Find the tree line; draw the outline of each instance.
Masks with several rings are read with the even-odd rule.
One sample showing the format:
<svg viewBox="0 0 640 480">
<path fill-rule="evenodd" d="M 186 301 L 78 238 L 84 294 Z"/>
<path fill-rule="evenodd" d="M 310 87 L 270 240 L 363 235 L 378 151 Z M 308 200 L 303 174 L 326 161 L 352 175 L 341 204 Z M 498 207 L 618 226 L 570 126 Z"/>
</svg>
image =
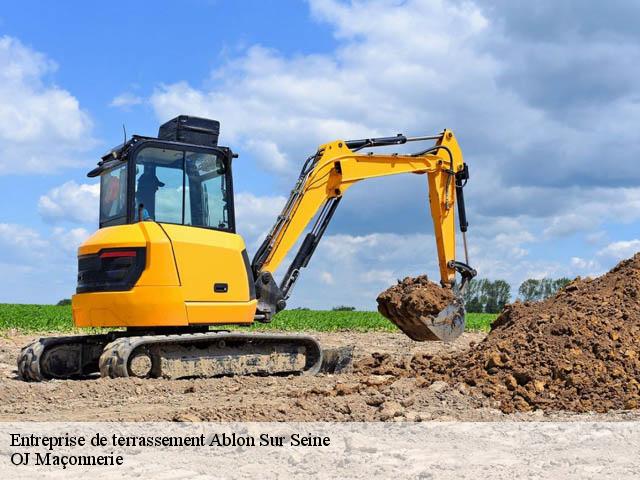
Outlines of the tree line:
<svg viewBox="0 0 640 480">
<path fill-rule="evenodd" d="M 485 278 L 475 279 L 470 281 L 463 295 L 467 311 L 474 313 L 499 313 L 510 300 L 511 296 L 511 287 L 509 283 L 500 279 L 492 281 Z M 564 278 L 554 279 L 547 278 L 541 279 L 527 279 L 518 287 L 518 298 L 523 301 L 540 301 L 552 296 L 569 283 L 571 279 Z"/>
</svg>

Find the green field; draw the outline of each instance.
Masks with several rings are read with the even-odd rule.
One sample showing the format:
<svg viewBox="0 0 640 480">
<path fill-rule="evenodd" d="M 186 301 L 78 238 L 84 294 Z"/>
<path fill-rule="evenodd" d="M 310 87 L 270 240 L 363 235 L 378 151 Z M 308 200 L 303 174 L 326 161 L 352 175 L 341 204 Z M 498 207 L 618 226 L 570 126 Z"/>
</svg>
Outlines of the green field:
<svg viewBox="0 0 640 480">
<path fill-rule="evenodd" d="M 288 310 L 278 314 L 270 324 L 256 324 L 250 329 L 263 330 L 308 331 L 337 331 L 341 330 L 364 331 L 398 331 L 396 327 L 377 312 L 359 311 L 324 311 L 302 310 Z M 74 331 L 71 319 L 71 306 L 10 304 L 0 304 L 0 331 L 16 330 L 21 332 Z M 467 330 L 484 331 L 489 329 L 490 324 L 496 316 L 491 314 L 480 314 L 472 313 L 467 315 Z"/>
</svg>

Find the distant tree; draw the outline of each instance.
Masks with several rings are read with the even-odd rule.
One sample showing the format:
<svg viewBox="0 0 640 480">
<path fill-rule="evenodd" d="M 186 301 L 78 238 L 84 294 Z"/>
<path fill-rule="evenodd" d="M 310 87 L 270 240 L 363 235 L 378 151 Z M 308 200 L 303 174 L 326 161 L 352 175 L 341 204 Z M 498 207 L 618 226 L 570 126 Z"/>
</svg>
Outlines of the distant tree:
<svg viewBox="0 0 640 480">
<path fill-rule="evenodd" d="M 554 292 L 556 292 L 560 290 L 569 284 L 572 280 L 566 277 L 561 277 L 561 278 L 554 280 Z"/>
<path fill-rule="evenodd" d="M 491 295 L 491 283 L 488 279 L 484 278 L 478 280 L 479 297 L 479 301 L 482 306 L 482 311 L 484 311 Z"/>
<path fill-rule="evenodd" d="M 526 279 L 520 286 L 518 292 L 519 297 L 524 301 L 541 301 L 554 295 L 571 281 L 569 278 L 564 277 L 556 279 L 545 278 L 541 279 Z"/>
<path fill-rule="evenodd" d="M 509 283 L 504 280 L 500 280 L 491 281 L 487 279 L 473 279 L 468 284 L 463 295 L 467 311 L 475 313 L 499 313 L 509 301 L 511 296 L 511 287 Z"/>
<path fill-rule="evenodd" d="M 536 301 L 540 299 L 541 292 L 540 287 L 541 281 L 537 279 L 526 279 L 520 286 L 518 290 L 518 294 L 521 300 L 526 301 Z"/>
<path fill-rule="evenodd" d="M 487 313 L 499 313 L 500 311 L 499 307 L 498 306 L 497 300 L 495 296 L 490 296 L 484 308 L 484 312 Z"/>
<path fill-rule="evenodd" d="M 55 305 L 60 306 L 64 306 L 72 304 L 70 299 L 62 299 Z"/>
<path fill-rule="evenodd" d="M 310 308 L 304 307 L 296 307 L 288 310 L 292 311 L 290 310 L 297 311 L 310 311 Z"/>
<path fill-rule="evenodd" d="M 466 305 L 474 299 L 474 298 L 479 300 L 480 290 L 480 282 L 476 279 L 471 279 L 466 285 L 465 289 L 463 293 L 463 299 Z"/>
<path fill-rule="evenodd" d="M 471 313 L 482 313 L 483 311 L 483 306 L 478 296 L 471 298 L 469 301 L 465 302 L 466 308 L 467 311 Z"/>
<path fill-rule="evenodd" d="M 496 313 L 502 311 L 511 298 L 511 287 L 509 283 L 504 280 L 498 280 L 494 281 L 492 286 L 497 308 L 497 312 Z"/>
<path fill-rule="evenodd" d="M 336 306 L 332 308 L 332 311 L 355 311 L 356 309 L 355 307 L 351 306 L 339 305 L 341 306 Z"/>
</svg>

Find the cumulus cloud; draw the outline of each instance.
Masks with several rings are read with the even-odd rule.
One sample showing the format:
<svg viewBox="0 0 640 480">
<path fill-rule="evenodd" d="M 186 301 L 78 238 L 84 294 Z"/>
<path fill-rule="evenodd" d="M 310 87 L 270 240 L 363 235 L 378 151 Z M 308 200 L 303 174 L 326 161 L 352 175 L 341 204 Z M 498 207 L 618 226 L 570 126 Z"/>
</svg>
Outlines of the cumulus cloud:
<svg viewBox="0 0 640 480">
<path fill-rule="evenodd" d="M 60 186 L 54 188 L 44 195 L 41 196 L 38 202 L 38 209 L 39 213 L 45 221 L 52 223 L 66 221 L 80 223 L 96 223 L 98 216 L 99 194 L 99 184 L 79 184 L 74 181 L 69 181 Z"/>
<path fill-rule="evenodd" d="M 108 106 L 120 108 L 126 108 L 142 104 L 145 100 L 143 98 L 130 92 L 125 92 L 120 94 L 113 98 Z"/>
<path fill-rule="evenodd" d="M 629 79 L 637 77 L 636 63 L 627 61 L 640 55 L 640 47 L 630 32 L 621 36 L 610 14 L 595 30 L 583 28 L 590 18 L 587 11 L 575 4 L 578 15 L 567 15 L 561 29 L 529 35 L 519 34 L 513 25 L 557 23 L 557 12 L 551 3 L 535 8 L 535 15 L 527 8 L 494 8 L 490 2 L 447 2 L 436 0 L 349 2 L 311 0 L 312 15 L 332 29 L 339 45 L 333 53 L 287 56 L 258 44 L 214 73 L 214 87 L 202 90 L 184 82 L 160 86 L 150 98 L 159 119 L 186 111 L 221 119 L 226 139 L 249 151 L 257 151 L 259 163 L 265 170 L 287 172 L 286 165 L 295 164 L 318 144 L 334 138 L 392 134 L 396 132 L 425 133 L 448 127 L 456 129 L 472 171 L 468 197 L 471 212 L 491 217 L 510 216 L 544 219 L 543 234 L 553 238 L 598 228 L 600 222 L 594 212 L 611 204 L 608 198 L 621 196 L 620 209 L 631 213 L 640 193 L 638 169 L 626 159 L 640 154 L 640 142 L 635 127 L 640 119 L 639 87 Z M 394 198 L 406 199 L 397 181 L 389 198 L 390 209 L 399 207 Z M 609 72 L 624 71 L 624 81 L 617 87 Z M 603 157 L 620 159 L 610 168 L 603 168 Z M 574 208 L 588 197 L 591 209 Z M 378 192 L 360 195 L 363 205 Z M 609 85 L 605 99 L 594 94 Z M 607 114 L 602 116 L 602 101 L 606 101 Z M 601 68 L 604 58 L 609 68 Z M 430 28 L 423 28 L 426 17 Z"/>
<path fill-rule="evenodd" d="M 1 261 L 8 263 L 13 262 L 18 263 L 25 260 L 30 261 L 40 259 L 46 252 L 49 247 L 49 243 L 35 230 L 23 225 L 4 223 L 0 223 L 0 245 L 2 253 Z"/>
<path fill-rule="evenodd" d="M 44 55 L 29 48 L 14 38 L 6 36 L 0 38 L 0 174 L 53 171 L 63 166 L 75 165 L 79 164 L 79 155 L 94 145 L 94 140 L 90 137 L 92 124 L 88 114 L 81 109 L 78 100 L 68 92 L 47 80 L 48 76 L 55 72 L 57 65 Z"/>
<path fill-rule="evenodd" d="M 571 265 L 577 269 L 582 271 L 597 272 L 601 273 L 602 268 L 597 260 L 591 259 L 587 259 L 579 257 L 571 257 Z"/>
<path fill-rule="evenodd" d="M 286 199 L 284 196 L 260 196 L 250 193 L 245 192 L 236 194 L 235 199 L 235 207 L 237 231 L 243 235 L 248 245 L 251 249 L 255 249 L 266 235 L 284 206 Z"/>
<path fill-rule="evenodd" d="M 52 243 L 66 252 L 75 255 L 80 244 L 86 240 L 90 236 L 90 232 L 87 229 L 79 227 L 73 228 L 68 230 L 61 227 L 54 227 L 51 238 Z"/>
<path fill-rule="evenodd" d="M 25 225 L 6 223 L 0 223 L 0 276 L 11 282 L 11 289 L 0 289 L 0 302 L 16 303 L 55 302 L 63 298 L 68 298 L 74 291 L 77 265 L 76 254 L 78 246 L 90 235 L 85 228 L 72 228 L 54 227 L 50 232 L 41 232 Z"/>
<path fill-rule="evenodd" d="M 612 242 L 598 252 L 598 255 L 617 260 L 621 260 L 630 257 L 640 251 L 640 239 L 632 239 L 634 240 Z"/>
<path fill-rule="evenodd" d="M 24 260 L 31 262 L 39 261 L 45 258 L 51 263 L 57 264 L 61 261 L 66 261 L 74 256 L 79 245 L 88 238 L 89 232 L 83 228 L 66 229 L 62 227 L 54 227 L 49 235 L 45 235 L 35 229 L 20 224 L 0 223 L 0 245 L 2 252 L 0 256 L 0 263 L 9 264 L 19 264 Z"/>
<path fill-rule="evenodd" d="M 374 234 L 363 235 L 329 234 L 321 242 L 307 269 L 303 270 L 291 300 L 291 306 L 302 306 L 316 308 L 324 308 L 339 304 L 352 305 L 362 309 L 375 310 L 375 299 L 380 292 L 406 276 L 413 276 L 426 273 L 430 279 L 436 282 L 440 281 L 435 239 L 431 234 Z M 523 258 L 520 248 L 532 239 L 525 233 L 504 236 L 499 239 L 477 238 L 471 252 L 473 264 L 482 277 L 506 279 L 512 286 L 514 295 L 521 282 L 528 278 L 534 278 L 570 276 L 575 267 L 556 261 L 550 261 L 531 258 L 525 253 Z M 332 283 L 327 283 L 322 280 L 327 272 L 331 275 Z M 318 294 L 320 287 L 323 294 Z"/>
<path fill-rule="evenodd" d="M 320 272 L 320 281 L 325 284 L 328 285 L 332 285 L 336 282 L 335 281 L 332 274 L 329 272 L 323 271 L 325 272 Z"/>
</svg>

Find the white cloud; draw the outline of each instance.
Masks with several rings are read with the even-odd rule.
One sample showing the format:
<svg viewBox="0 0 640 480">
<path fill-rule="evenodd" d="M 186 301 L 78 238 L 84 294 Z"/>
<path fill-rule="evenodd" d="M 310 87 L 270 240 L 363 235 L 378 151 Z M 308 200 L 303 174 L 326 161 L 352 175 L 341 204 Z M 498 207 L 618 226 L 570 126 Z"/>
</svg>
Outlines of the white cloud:
<svg viewBox="0 0 640 480">
<path fill-rule="evenodd" d="M 291 165 L 290 164 L 285 154 L 280 151 L 278 145 L 272 141 L 262 140 L 255 140 L 251 139 L 246 142 L 246 149 L 253 154 L 258 161 L 265 170 L 276 173 L 286 173 Z"/>
<path fill-rule="evenodd" d="M 237 230 L 244 237 L 248 247 L 254 250 L 266 235 L 280 213 L 287 199 L 283 196 L 258 196 L 251 193 L 239 193 L 235 195 L 235 207 Z"/>
<path fill-rule="evenodd" d="M 110 107 L 123 108 L 127 108 L 133 106 L 142 104 L 145 100 L 143 98 L 130 92 L 125 92 L 120 94 L 113 98 L 109 105 Z"/>
<path fill-rule="evenodd" d="M 38 202 L 38 209 L 39 213 L 45 221 L 54 223 L 64 221 L 95 224 L 98 218 L 99 198 L 99 183 L 91 184 L 78 184 L 74 181 L 69 181 L 60 186 L 53 188 L 46 194 L 41 196 Z"/>
<path fill-rule="evenodd" d="M 54 227 L 49 236 L 43 234 L 25 225 L 17 224 L 0 223 L 0 263 L 21 265 L 23 260 L 40 263 L 42 259 L 46 258 L 49 264 L 55 264 L 70 259 L 74 259 L 77 249 L 81 243 L 89 237 L 90 233 L 85 228 L 77 228 L 67 229 L 60 227 Z"/>
<path fill-rule="evenodd" d="M 90 135 L 92 125 L 88 114 L 81 110 L 78 100 L 67 91 L 47 81 L 46 77 L 56 71 L 57 65 L 41 53 L 32 50 L 13 38 L 5 36 L 0 38 L 0 174 L 32 172 L 49 172 L 64 166 L 80 164 L 78 156 L 93 146 L 94 142 Z"/>
<path fill-rule="evenodd" d="M 49 243 L 41 237 L 39 233 L 33 229 L 23 225 L 3 223 L 0 223 L 0 249 L 2 253 L 0 260 L 7 263 L 19 263 L 26 260 L 37 260 L 46 255 Z"/>
<path fill-rule="evenodd" d="M 336 282 L 335 281 L 332 274 L 329 272 L 324 271 L 320 273 L 320 281 L 326 285 L 332 285 Z"/>
<path fill-rule="evenodd" d="M 80 244 L 86 240 L 90 236 L 90 232 L 84 228 L 74 228 L 67 230 L 60 227 L 55 227 L 53 230 L 51 239 L 54 244 L 68 253 L 75 255 Z"/>
<path fill-rule="evenodd" d="M 398 278 L 398 277 L 393 270 L 379 270 L 374 269 L 363 272 L 359 277 L 362 282 L 369 283 L 378 283 L 383 282 L 388 285 L 392 285 Z"/>
<path fill-rule="evenodd" d="M 636 253 L 640 251 L 640 238 L 627 241 L 617 241 L 609 244 L 598 252 L 598 256 L 606 257 L 617 260 L 621 260 L 632 256 Z"/>
<path fill-rule="evenodd" d="M 579 257 L 571 257 L 571 265 L 579 269 L 584 270 L 591 270 L 600 268 L 598 262 L 592 259 L 586 259 Z"/>
<path fill-rule="evenodd" d="M 49 233 L 40 232 L 24 225 L 16 224 L 0 223 L 0 276 L 11 282 L 10 288 L 0 289 L 0 302 L 14 303 L 19 302 L 30 303 L 54 302 L 71 296 L 75 288 L 75 280 L 77 272 L 77 248 L 89 235 L 88 231 L 82 228 L 67 229 L 55 226 Z"/>
<path fill-rule="evenodd" d="M 571 213 L 561 214 L 550 219 L 550 225 L 543 230 L 543 234 L 550 237 L 558 237 L 570 235 L 578 231 L 588 230 L 598 225 L 600 219 L 581 214 L 575 213 Z"/>
<path fill-rule="evenodd" d="M 599 228 L 602 210 L 618 205 L 619 220 L 632 216 L 638 218 L 640 189 L 632 185 L 639 175 L 632 162 L 613 162 L 614 168 L 602 170 L 603 155 L 608 158 L 629 158 L 629 152 L 640 152 L 636 128 L 640 115 L 638 84 L 627 80 L 633 77 L 624 58 L 640 58 L 640 46 L 626 37 L 589 36 L 591 31 L 579 29 L 587 13 L 567 19 L 575 36 L 566 39 L 554 31 L 548 42 L 524 35 L 509 22 L 534 22 L 519 9 L 496 9 L 486 2 L 446 2 L 442 0 L 371 1 L 311 0 L 310 7 L 315 18 L 328 24 L 339 44 L 333 53 L 286 56 L 258 44 L 248 48 L 244 54 L 215 71 L 213 88 L 200 89 L 183 82 L 159 86 L 150 100 L 160 120 L 185 111 L 220 119 L 225 140 L 240 150 L 255 151 L 260 144 L 258 160 L 262 168 L 286 175 L 288 163 L 295 165 L 319 144 L 335 138 L 387 135 L 397 132 L 430 133 L 447 126 L 456 130 L 473 172 L 468 194 L 470 210 L 492 217 L 507 215 L 543 219 L 542 234 L 551 238 Z M 589 90 L 589 85 L 616 84 L 607 71 L 624 71 L 624 85 L 607 96 L 607 116 L 602 116 L 601 89 Z M 536 8 L 539 24 L 555 20 L 552 7 Z M 598 31 L 618 32 L 615 24 L 598 24 Z M 397 187 L 387 195 L 390 203 L 404 195 Z M 616 64 L 608 70 L 600 68 L 603 59 Z M 576 67 L 586 74 L 577 79 L 574 74 Z M 533 58 L 540 68 L 533 68 L 527 59 Z M 613 116 L 620 119 L 615 125 L 606 119 Z M 618 55 L 620 44 L 628 56 Z M 360 201 L 366 203 L 367 195 L 361 195 Z M 545 101 L 552 96 L 556 104 Z"/>
</svg>

